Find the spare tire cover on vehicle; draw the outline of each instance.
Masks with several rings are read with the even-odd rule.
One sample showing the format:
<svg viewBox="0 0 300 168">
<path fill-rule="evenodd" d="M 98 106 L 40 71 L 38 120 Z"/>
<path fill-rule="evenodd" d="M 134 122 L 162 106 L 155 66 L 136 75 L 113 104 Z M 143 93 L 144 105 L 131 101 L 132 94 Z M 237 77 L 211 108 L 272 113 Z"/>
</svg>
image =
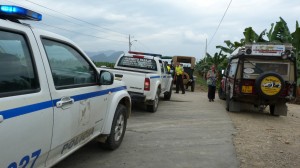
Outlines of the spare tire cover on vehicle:
<svg viewBox="0 0 300 168">
<path fill-rule="evenodd" d="M 283 79 L 278 73 L 272 72 L 265 72 L 258 76 L 258 77 L 255 82 L 255 87 L 258 94 L 267 99 L 272 99 L 276 98 L 281 94 L 285 87 L 285 84 Z"/>
<path fill-rule="evenodd" d="M 183 72 L 183 84 L 185 85 L 189 82 L 190 78 L 188 74 L 189 73 Z"/>
</svg>

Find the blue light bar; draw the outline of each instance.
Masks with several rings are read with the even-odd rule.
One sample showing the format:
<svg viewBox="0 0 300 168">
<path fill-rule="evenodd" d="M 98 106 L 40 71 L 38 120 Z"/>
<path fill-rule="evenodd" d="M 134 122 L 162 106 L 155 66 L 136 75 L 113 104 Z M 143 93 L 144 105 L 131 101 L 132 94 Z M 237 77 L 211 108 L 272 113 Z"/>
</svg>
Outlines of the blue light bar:
<svg viewBox="0 0 300 168">
<path fill-rule="evenodd" d="M 36 12 L 32 11 L 31 10 L 16 6 L 6 5 L 0 5 L 0 17 L 6 19 L 15 19 L 32 20 L 38 21 L 42 20 L 42 15 Z"/>
<path fill-rule="evenodd" d="M 130 51 L 127 53 L 134 54 L 147 55 L 148 55 L 156 57 L 162 57 L 162 55 L 160 54 L 147 53 L 141 52 Z"/>
</svg>

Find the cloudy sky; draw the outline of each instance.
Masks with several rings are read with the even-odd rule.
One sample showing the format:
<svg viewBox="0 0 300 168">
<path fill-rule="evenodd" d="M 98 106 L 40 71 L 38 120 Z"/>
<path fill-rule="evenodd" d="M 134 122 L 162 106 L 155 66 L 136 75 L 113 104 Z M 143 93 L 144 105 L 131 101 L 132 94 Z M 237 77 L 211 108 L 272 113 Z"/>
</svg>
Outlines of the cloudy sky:
<svg viewBox="0 0 300 168">
<path fill-rule="evenodd" d="M 196 0 L 89 0 L 0 0 L 2 4 L 12 4 L 22 6 L 41 13 L 44 16 L 42 22 L 36 23 L 29 22 L 37 27 L 49 30 L 67 37 L 73 40 L 82 48 L 86 51 L 91 51 L 114 50 L 128 52 L 128 36 L 131 35 L 132 46 L 132 50 L 156 53 L 170 56 L 177 55 L 195 56 L 198 60 L 204 56 L 206 39 L 208 44 L 208 51 L 211 55 L 218 51 L 215 46 L 220 45 L 224 45 L 223 40 L 239 41 L 243 36 L 243 30 L 247 27 L 251 26 L 258 33 L 270 28 L 271 23 L 275 23 L 281 16 L 287 23 L 292 33 L 295 30 L 296 20 L 300 21 L 300 0 Z M 230 6 L 221 24 L 220 22 L 228 6 Z"/>
</svg>

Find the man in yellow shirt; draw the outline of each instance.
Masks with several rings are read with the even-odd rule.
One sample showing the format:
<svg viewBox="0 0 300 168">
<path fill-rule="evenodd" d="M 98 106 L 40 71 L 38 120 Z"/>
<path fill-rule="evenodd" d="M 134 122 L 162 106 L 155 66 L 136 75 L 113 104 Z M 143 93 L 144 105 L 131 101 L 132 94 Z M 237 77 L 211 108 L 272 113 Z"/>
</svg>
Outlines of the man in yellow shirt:
<svg viewBox="0 0 300 168">
<path fill-rule="evenodd" d="M 179 93 L 179 86 L 182 92 L 182 94 L 185 94 L 185 92 L 183 84 L 183 73 L 184 71 L 182 65 L 181 67 L 179 62 L 177 62 L 176 65 L 175 70 L 176 86 L 176 92 L 174 93 Z"/>
<path fill-rule="evenodd" d="M 167 63 L 167 70 L 169 74 L 170 72 L 171 68 L 169 63 L 168 65 Z"/>
</svg>

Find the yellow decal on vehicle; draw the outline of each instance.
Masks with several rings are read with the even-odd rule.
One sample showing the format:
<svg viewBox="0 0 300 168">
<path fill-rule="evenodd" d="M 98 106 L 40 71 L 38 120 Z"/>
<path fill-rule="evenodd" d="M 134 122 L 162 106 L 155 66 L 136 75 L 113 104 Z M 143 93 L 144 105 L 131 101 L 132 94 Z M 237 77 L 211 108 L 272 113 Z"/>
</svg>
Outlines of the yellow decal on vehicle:
<svg viewBox="0 0 300 168">
<path fill-rule="evenodd" d="M 280 80 L 278 80 L 280 79 L 274 76 L 268 76 L 264 78 L 261 83 L 261 88 L 262 92 L 266 95 L 272 96 L 278 94 L 280 92 L 281 88 L 282 85 Z"/>
<path fill-rule="evenodd" d="M 245 93 L 252 93 L 253 89 L 253 87 L 251 86 L 244 86 L 243 84 L 242 88 L 242 92 Z"/>
</svg>

